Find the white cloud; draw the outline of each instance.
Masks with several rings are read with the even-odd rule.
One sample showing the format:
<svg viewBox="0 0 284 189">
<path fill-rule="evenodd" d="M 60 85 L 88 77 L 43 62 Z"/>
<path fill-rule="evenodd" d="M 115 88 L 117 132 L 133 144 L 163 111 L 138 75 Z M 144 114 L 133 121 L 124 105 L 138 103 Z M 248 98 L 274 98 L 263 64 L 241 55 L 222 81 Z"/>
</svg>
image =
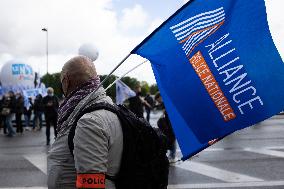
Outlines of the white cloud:
<svg viewBox="0 0 284 189">
<path fill-rule="evenodd" d="M 148 33 L 150 34 L 151 33 L 165 21 L 159 18 L 156 19 L 154 19 L 150 24 L 149 28 L 148 29 Z"/>
<path fill-rule="evenodd" d="M 188 2 L 189 1 L 191 0 L 183 0 L 183 2 L 184 4 Z"/>
<path fill-rule="evenodd" d="M 146 26 L 147 24 L 148 16 L 147 14 L 141 5 L 137 4 L 132 8 L 127 8 L 123 10 L 122 11 L 123 15 L 120 24 L 121 28 L 125 30 L 134 29 L 140 29 Z"/>
<path fill-rule="evenodd" d="M 282 0 L 266 0 L 266 5 L 270 30 L 273 38 L 273 40 L 282 58 L 283 61 L 284 59 L 284 45 L 283 41 L 284 33 L 284 18 L 283 13 L 284 1 Z"/>
<path fill-rule="evenodd" d="M 10 54 L 6 53 L 2 53 L 1 55 L 0 53 L 0 65 L 1 67 L 1 63 L 6 62 L 12 59 L 14 57 Z"/>
<path fill-rule="evenodd" d="M 138 78 L 142 81 L 146 81 L 152 84 L 153 83 L 155 83 L 154 75 L 152 70 L 150 62 L 143 58 L 138 55 L 131 55 L 125 62 L 116 72 L 118 76 L 122 76 L 123 75 L 136 66 L 143 62 L 145 62 L 134 70 L 130 73 L 126 75 L 137 78 Z M 148 61 L 146 62 L 144 61 Z"/>
<path fill-rule="evenodd" d="M 8 58 L 1 58 L 6 54 L 10 54 L 9 58 L 18 58 L 32 65 L 36 71 L 40 70 L 41 74 L 46 72 L 46 33 L 40 30 L 44 27 L 48 27 L 49 43 L 49 72 L 59 72 L 64 63 L 70 58 L 78 53 L 78 49 L 82 43 L 92 43 L 98 47 L 100 54 L 98 61 L 96 61 L 97 69 L 100 74 L 106 74 L 110 72 L 121 59 L 129 53 L 146 35 L 147 25 L 146 21 L 148 16 L 141 6 L 137 5 L 130 9 L 123 10 L 123 18 L 121 22 L 118 17 L 116 12 L 112 8 L 112 0 L 44 0 L 40 1 L 36 0 L 10 0 L 8 1 L 0 0 L 1 5 L 0 10 L 0 28 L 2 28 L 0 32 L 0 65 L 6 62 Z M 125 23 L 129 23 L 127 27 L 129 33 L 134 28 L 138 28 L 142 31 L 139 36 L 130 35 L 126 32 L 121 30 L 121 23 Z M 144 76 L 138 80 L 150 80 L 154 82 L 152 74 L 140 74 Z M 127 72 L 127 67 L 126 70 L 121 70 L 118 74 Z M 141 21 L 135 23 L 135 18 Z M 132 67 L 132 65 L 127 66 Z"/>
</svg>

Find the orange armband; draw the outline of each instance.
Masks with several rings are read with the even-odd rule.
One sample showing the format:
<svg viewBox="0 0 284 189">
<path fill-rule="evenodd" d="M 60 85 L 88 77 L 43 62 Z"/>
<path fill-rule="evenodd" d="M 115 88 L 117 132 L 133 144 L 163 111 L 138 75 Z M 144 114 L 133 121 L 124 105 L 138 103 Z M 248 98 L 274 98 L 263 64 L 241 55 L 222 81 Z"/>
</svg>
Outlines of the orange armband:
<svg viewBox="0 0 284 189">
<path fill-rule="evenodd" d="M 80 174 L 81 173 L 77 174 L 76 187 L 79 188 L 88 188 L 101 189 L 105 189 L 105 174 L 101 173 L 86 173 Z"/>
</svg>

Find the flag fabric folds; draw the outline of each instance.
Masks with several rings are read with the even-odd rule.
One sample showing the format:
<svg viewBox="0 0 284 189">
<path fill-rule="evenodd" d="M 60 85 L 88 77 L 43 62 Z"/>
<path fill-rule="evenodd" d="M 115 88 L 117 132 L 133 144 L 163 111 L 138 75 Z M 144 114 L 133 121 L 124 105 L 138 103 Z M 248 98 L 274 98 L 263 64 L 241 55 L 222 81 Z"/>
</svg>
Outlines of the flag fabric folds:
<svg viewBox="0 0 284 189">
<path fill-rule="evenodd" d="M 137 94 L 132 90 L 124 83 L 120 80 L 119 80 L 117 81 L 116 82 L 116 104 L 123 104 L 124 101 L 131 97 L 135 96 Z"/>
<path fill-rule="evenodd" d="M 217 138 L 221 138 L 235 131 L 253 125 L 278 113 L 284 108 L 284 90 L 282 86 L 284 81 L 284 64 L 273 42 L 268 25 L 264 0 L 191 0 L 174 14 L 132 51 L 133 54 L 138 54 L 150 61 L 168 113 L 184 157 L 188 158 L 209 145 L 208 141 Z"/>
</svg>

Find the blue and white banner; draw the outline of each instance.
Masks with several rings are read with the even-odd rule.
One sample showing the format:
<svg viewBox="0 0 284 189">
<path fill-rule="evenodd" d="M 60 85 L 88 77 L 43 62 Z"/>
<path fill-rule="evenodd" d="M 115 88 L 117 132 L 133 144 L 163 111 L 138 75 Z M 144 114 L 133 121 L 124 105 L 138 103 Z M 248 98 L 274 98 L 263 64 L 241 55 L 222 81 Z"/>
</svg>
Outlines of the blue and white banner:
<svg viewBox="0 0 284 189">
<path fill-rule="evenodd" d="M 0 96 L 1 98 L 4 94 L 2 86 L 0 86 Z"/>
<path fill-rule="evenodd" d="M 188 158 L 209 145 L 208 141 L 217 138 L 221 138 L 237 130 L 247 127 L 264 120 L 278 113 L 284 109 L 284 64 L 274 44 L 269 30 L 264 0 L 191 0 L 166 21 L 131 52 L 150 60 L 158 85 L 184 157 Z"/>
<path fill-rule="evenodd" d="M 40 94 L 40 95 L 44 96 L 48 95 L 46 93 L 46 89 L 44 85 L 43 86 L 42 88 L 36 88 L 32 89 L 22 90 L 22 93 L 24 97 L 24 106 L 29 109 L 31 105 L 29 101 L 29 97 L 30 98 L 34 99 L 36 96 Z"/>
<path fill-rule="evenodd" d="M 36 88 L 32 89 L 24 90 L 22 91 L 23 95 L 24 96 L 28 98 L 31 97 L 33 98 L 40 94 L 41 94 L 42 96 L 43 92 L 41 88 Z"/>
<path fill-rule="evenodd" d="M 117 81 L 116 82 L 116 104 L 123 104 L 124 101 L 131 97 L 135 96 L 137 94 L 132 90 L 124 83 L 120 80 L 119 80 Z"/>
</svg>

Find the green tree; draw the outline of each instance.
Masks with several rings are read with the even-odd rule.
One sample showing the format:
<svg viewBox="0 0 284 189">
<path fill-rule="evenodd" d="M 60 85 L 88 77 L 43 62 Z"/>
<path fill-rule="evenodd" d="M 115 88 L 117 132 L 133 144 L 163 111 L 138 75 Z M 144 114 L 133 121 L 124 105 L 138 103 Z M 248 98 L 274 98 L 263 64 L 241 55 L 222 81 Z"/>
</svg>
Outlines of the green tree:
<svg viewBox="0 0 284 189">
<path fill-rule="evenodd" d="M 55 73 L 53 74 L 47 74 L 42 77 L 41 80 L 46 86 L 47 87 L 52 87 L 54 90 L 54 94 L 59 97 L 61 98 L 63 94 L 62 94 L 61 90 L 60 73 Z"/>
<path fill-rule="evenodd" d="M 150 87 L 150 94 L 155 95 L 159 90 L 157 84 L 152 84 Z"/>
<path fill-rule="evenodd" d="M 120 80 L 123 82 L 129 87 L 133 90 L 134 90 L 137 85 L 140 85 L 140 83 L 136 78 L 132 78 L 128 76 L 124 77 Z"/>
<path fill-rule="evenodd" d="M 133 89 L 138 85 L 140 85 L 140 83 L 136 78 L 132 78 L 127 76 L 128 77 L 124 77 L 121 79 L 122 81 L 123 82 L 132 89 Z M 110 96 L 115 102 L 116 92 L 116 86 L 115 84 L 111 86 L 107 91 L 107 95 Z M 113 75 L 112 75 L 104 82 L 103 87 L 106 88 L 111 84 L 117 79 L 117 76 Z M 104 75 L 100 76 L 101 81 L 103 81 L 107 76 L 108 75 Z"/>
<path fill-rule="evenodd" d="M 115 83 L 113 86 L 109 88 L 106 92 L 108 96 L 109 96 L 114 100 L 115 100 L 116 94 L 116 88 Z M 114 75 L 112 75 L 104 82 L 103 87 L 106 88 L 115 81 L 117 77 Z M 100 78 L 101 82 L 102 81 L 108 76 L 106 75 L 101 75 Z"/>
<path fill-rule="evenodd" d="M 157 86 L 156 84 L 149 86 L 149 84 L 145 81 L 140 82 L 135 78 L 131 78 L 133 77 L 126 76 L 121 79 L 123 82 L 133 90 L 138 85 L 142 86 L 141 87 L 141 89 L 142 95 L 146 95 L 146 93 L 150 92 L 151 94 L 155 94 L 158 90 Z M 59 96 L 57 97 L 62 97 L 63 95 L 61 91 L 60 74 L 61 73 L 56 73 L 52 74 L 47 74 L 42 77 L 41 80 L 46 86 L 47 87 L 52 87 L 54 90 L 55 95 Z M 115 84 L 107 90 L 107 95 L 111 97 L 114 101 L 115 100 L 116 94 L 116 88 Z M 104 88 L 106 88 L 116 80 L 117 76 L 113 75 L 111 75 L 105 82 L 103 85 Z M 108 75 L 101 75 L 100 78 L 102 82 L 106 77 Z"/>
<path fill-rule="evenodd" d="M 142 96 L 146 96 L 146 94 L 150 92 L 150 88 L 147 82 L 146 81 L 142 81 L 141 84 L 141 90 Z"/>
</svg>

